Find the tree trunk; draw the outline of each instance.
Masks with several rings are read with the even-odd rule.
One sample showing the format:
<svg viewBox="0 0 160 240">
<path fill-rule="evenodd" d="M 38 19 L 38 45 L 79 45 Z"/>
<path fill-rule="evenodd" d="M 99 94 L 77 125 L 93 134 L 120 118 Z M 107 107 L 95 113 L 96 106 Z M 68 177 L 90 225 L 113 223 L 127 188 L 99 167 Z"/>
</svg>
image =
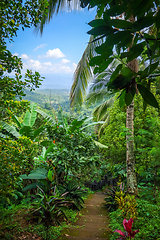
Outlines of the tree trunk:
<svg viewBox="0 0 160 240">
<path fill-rule="evenodd" d="M 127 134 L 126 137 L 126 162 L 127 180 L 127 192 L 130 194 L 138 195 L 138 191 L 137 180 L 135 171 L 135 167 L 134 148 L 134 99 L 131 104 L 127 107 L 126 122 L 126 128 L 128 128 Z M 128 67 L 133 71 L 137 73 L 138 71 L 138 63 L 137 59 L 134 59 L 134 60 L 128 63 Z"/>
<path fill-rule="evenodd" d="M 128 132 L 126 136 L 126 157 L 126 162 L 127 180 L 127 192 L 130 194 L 138 195 L 137 178 L 136 179 L 135 167 L 134 150 L 134 99 L 131 104 L 127 107 L 126 124 L 126 128 L 128 128 Z"/>
</svg>

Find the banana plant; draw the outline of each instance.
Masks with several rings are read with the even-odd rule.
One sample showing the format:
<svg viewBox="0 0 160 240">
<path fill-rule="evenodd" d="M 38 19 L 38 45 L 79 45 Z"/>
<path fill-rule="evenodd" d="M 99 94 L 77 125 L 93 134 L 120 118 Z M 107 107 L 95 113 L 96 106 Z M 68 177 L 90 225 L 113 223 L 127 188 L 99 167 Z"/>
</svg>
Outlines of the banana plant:
<svg viewBox="0 0 160 240">
<path fill-rule="evenodd" d="M 12 135 L 16 138 L 18 138 L 23 135 L 26 136 L 32 140 L 36 140 L 37 136 L 45 129 L 45 126 L 43 125 L 39 128 L 35 130 L 33 128 L 34 125 L 37 117 L 37 113 L 36 109 L 37 105 L 34 103 L 33 102 L 30 106 L 30 111 L 27 111 L 24 117 L 23 122 L 20 122 L 18 118 L 10 111 L 7 108 L 7 110 L 10 115 L 10 116 L 16 125 L 16 127 L 5 122 L 1 121 L 2 127 L 5 131 Z"/>
</svg>

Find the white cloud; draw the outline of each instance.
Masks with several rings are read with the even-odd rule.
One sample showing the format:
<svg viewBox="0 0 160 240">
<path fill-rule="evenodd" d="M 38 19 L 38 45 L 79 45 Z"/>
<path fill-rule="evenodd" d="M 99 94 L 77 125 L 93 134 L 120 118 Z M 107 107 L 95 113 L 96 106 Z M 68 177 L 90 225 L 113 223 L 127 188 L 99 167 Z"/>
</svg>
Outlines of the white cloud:
<svg viewBox="0 0 160 240">
<path fill-rule="evenodd" d="M 44 62 L 43 65 L 46 66 L 52 66 L 52 63 L 50 62 Z"/>
<path fill-rule="evenodd" d="M 18 56 L 19 55 L 16 51 L 13 55 L 14 56 Z"/>
<path fill-rule="evenodd" d="M 34 60 L 30 59 L 28 62 L 29 67 L 27 68 L 35 69 L 36 71 L 41 69 L 41 65 L 40 61 L 36 60 Z"/>
<path fill-rule="evenodd" d="M 66 59 L 61 59 L 64 61 L 60 61 L 57 63 L 53 63 L 52 61 L 48 61 L 44 62 L 40 60 L 38 60 L 28 59 L 28 60 L 24 62 L 23 67 L 23 73 L 25 73 L 27 68 L 33 71 L 38 71 L 41 75 L 45 76 L 45 74 L 59 74 L 63 75 L 68 74 L 72 74 L 74 72 L 76 65 L 77 64 L 68 64 L 66 67 L 65 63 L 69 63 L 70 61 Z"/>
<path fill-rule="evenodd" d="M 55 58 L 53 59 L 57 58 L 61 58 L 66 56 L 61 52 L 62 51 L 58 48 L 52 50 L 50 49 L 48 50 L 45 56 L 47 58 Z"/>
<path fill-rule="evenodd" d="M 72 71 L 70 67 L 64 66 L 60 66 L 59 69 L 59 73 L 71 73 Z"/>
<path fill-rule="evenodd" d="M 63 64 L 69 63 L 71 61 L 67 59 L 62 59 L 61 62 Z"/>
<path fill-rule="evenodd" d="M 25 60 L 29 59 L 28 55 L 27 54 L 23 54 L 19 57 Z"/>
<path fill-rule="evenodd" d="M 46 44 L 42 44 L 38 46 L 32 51 L 35 51 L 40 48 L 42 48 L 48 45 Z"/>
</svg>

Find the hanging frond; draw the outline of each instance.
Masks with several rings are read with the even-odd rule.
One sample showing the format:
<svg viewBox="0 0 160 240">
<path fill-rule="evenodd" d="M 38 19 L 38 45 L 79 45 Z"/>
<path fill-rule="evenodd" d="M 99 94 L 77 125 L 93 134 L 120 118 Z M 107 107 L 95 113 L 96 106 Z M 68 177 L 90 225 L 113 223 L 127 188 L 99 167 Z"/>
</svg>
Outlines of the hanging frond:
<svg viewBox="0 0 160 240">
<path fill-rule="evenodd" d="M 41 20 L 41 22 L 36 29 L 37 33 L 40 29 L 40 32 L 42 35 L 45 24 L 48 24 L 51 20 L 53 16 L 53 15 L 57 15 L 60 12 L 64 11 L 69 12 L 75 10 L 80 10 L 80 1 L 78 0 L 48 0 L 48 14 L 43 16 Z"/>
<path fill-rule="evenodd" d="M 109 111 L 105 117 L 105 123 L 102 125 L 100 127 L 98 131 L 98 137 L 101 138 L 107 125 L 109 124 L 109 120 L 110 118 Z"/>
<path fill-rule="evenodd" d="M 107 120 L 105 119 L 105 115 L 107 117 L 108 115 L 107 114 L 108 108 L 112 106 L 114 102 L 114 97 L 113 97 L 109 99 L 104 102 L 97 107 L 93 112 L 94 113 L 92 113 L 94 117 L 97 121 L 101 121 L 103 118 L 103 121 Z"/>
<path fill-rule="evenodd" d="M 70 106 L 73 107 L 77 105 L 81 106 L 84 101 L 86 94 L 87 89 L 89 84 L 93 79 L 93 69 L 90 67 L 89 62 L 92 57 L 96 55 L 95 48 L 101 44 L 97 41 L 98 42 L 92 42 L 94 38 L 95 37 L 91 36 L 88 44 L 82 56 L 81 60 L 80 60 L 74 73 L 73 79 L 74 79 L 71 89 L 70 94 Z"/>
</svg>

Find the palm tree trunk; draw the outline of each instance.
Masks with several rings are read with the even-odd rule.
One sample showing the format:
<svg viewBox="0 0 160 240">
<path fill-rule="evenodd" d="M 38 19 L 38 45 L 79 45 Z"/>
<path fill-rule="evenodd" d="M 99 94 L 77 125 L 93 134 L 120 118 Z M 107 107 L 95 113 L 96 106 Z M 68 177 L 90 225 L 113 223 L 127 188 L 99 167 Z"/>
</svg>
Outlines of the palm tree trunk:
<svg viewBox="0 0 160 240">
<path fill-rule="evenodd" d="M 134 99 L 131 104 L 127 107 L 126 124 L 126 128 L 128 128 L 128 132 L 126 136 L 126 162 L 127 180 L 127 192 L 130 194 L 138 195 L 137 178 L 136 179 L 135 166 L 134 149 Z"/>
<path fill-rule="evenodd" d="M 137 180 L 135 170 L 135 166 L 134 147 L 134 99 L 131 104 L 127 107 L 126 120 L 126 128 L 128 129 L 126 137 L 126 162 L 127 180 L 127 192 L 130 194 L 138 195 L 138 191 Z M 128 63 L 128 67 L 133 71 L 137 73 L 138 71 L 138 63 L 137 59 L 134 59 L 134 60 Z"/>
</svg>

